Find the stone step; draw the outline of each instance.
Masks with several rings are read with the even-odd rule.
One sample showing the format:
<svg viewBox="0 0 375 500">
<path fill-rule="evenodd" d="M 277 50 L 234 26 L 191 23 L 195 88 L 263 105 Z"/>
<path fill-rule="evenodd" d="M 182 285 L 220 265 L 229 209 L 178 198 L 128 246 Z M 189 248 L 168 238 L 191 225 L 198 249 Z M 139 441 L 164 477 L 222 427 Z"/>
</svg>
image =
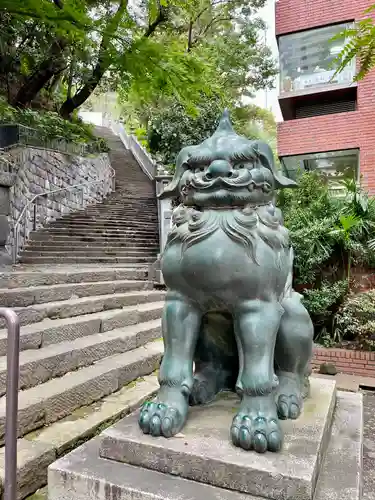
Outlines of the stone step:
<svg viewBox="0 0 375 500">
<path fill-rule="evenodd" d="M 95 213 L 93 214 L 102 213 L 114 213 L 116 214 L 121 213 L 127 216 L 134 214 L 141 216 L 150 217 L 157 217 L 157 207 L 140 206 L 134 205 L 128 207 L 123 205 L 103 205 L 102 206 L 96 205 L 88 206 L 84 209 L 77 213 Z"/>
<path fill-rule="evenodd" d="M 37 386 L 19 392 L 18 431 L 18 438 L 30 432 L 57 421 L 71 414 L 74 410 L 90 404 L 120 389 L 134 380 L 155 371 L 159 366 L 163 348 L 161 341 L 153 341 L 141 347 L 119 354 L 107 357 L 89 366 L 48 381 Z M 0 444 L 4 443 L 6 395 L 0 399 Z"/>
<path fill-rule="evenodd" d="M 109 243 L 114 245 L 118 244 L 126 246 L 129 245 L 153 246 L 158 245 L 158 238 L 141 238 L 143 237 L 135 238 L 121 237 L 101 235 L 96 233 L 92 234 L 86 234 L 74 236 L 75 237 L 69 235 L 43 232 L 33 232 L 30 240 L 31 242 L 42 241 L 61 241 L 70 242 L 77 241 L 81 243 L 90 242 L 102 242 Z"/>
<path fill-rule="evenodd" d="M 89 249 L 87 248 L 96 249 L 122 249 L 131 252 L 138 252 L 142 253 L 149 252 L 158 252 L 160 249 L 159 245 L 152 243 L 150 244 L 147 240 L 144 242 L 138 243 L 131 240 L 117 241 L 113 239 L 107 240 L 98 238 L 97 240 L 93 239 L 88 241 L 76 239 L 67 238 L 65 239 L 54 239 L 48 240 L 43 243 L 39 240 L 28 240 L 27 246 L 35 249 L 39 248 L 43 249 L 48 247 L 59 248 L 67 246 L 71 248 L 77 247 L 77 249 Z"/>
<path fill-rule="evenodd" d="M 153 396 L 158 387 L 156 375 L 148 375 L 137 380 L 91 405 L 76 410 L 70 415 L 42 429 L 33 432 L 18 440 L 17 449 L 18 466 L 17 471 L 17 498 L 21 500 L 34 493 L 47 483 L 47 467 L 58 458 L 93 437 L 101 430 L 122 418 L 136 409 L 146 400 Z M 0 451 L 0 469 L 4 472 L 4 447 Z M 38 492 L 34 500 L 44 500 L 44 496 Z"/>
<path fill-rule="evenodd" d="M 123 293 L 131 291 L 152 290 L 152 283 L 142 280 L 137 281 L 133 280 L 116 280 L 118 281 L 89 282 L 70 284 L 62 284 L 42 286 L 38 286 L 26 288 L 0 289 L 0 304 L 4 307 L 26 307 L 35 304 L 40 304 L 72 299 L 72 297 L 77 298 L 92 296 L 100 296 L 117 293 Z"/>
<path fill-rule="evenodd" d="M 144 280 L 148 277 L 146 271 L 139 269 L 130 269 L 107 267 L 109 268 L 98 267 L 90 268 L 85 270 L 68 268 L 63 269 L 47 267 L 33 271 L 27 270 L 23 271 L 5 272 L 0 273 L 0 288 L 5 288 L 9 289 L 14 288 L 34 287 L 50 285 L 67 284 L 78 284 L 84 282 L 88 282 L 92 283 L 97 282 L 123 280 Z"/>
<path fill-rule="evenodd" d="M 86 254 L 95 255 L 111 254 L 125 256 L 138 256 L 136 255 L 145 256 L 156 256 L 159 250 L 158 246 L 148 247 L 127 247 L 118 245 L 104 244 L 97 244 L 78 242 L 69 244 L 67 240 L 65 245 L 63 245 L 59 242 L 48 242 L 44 245 L 41 245 L 40 242 L 30 242 L 25 249 L 26 251 L 43 252 L 56 251 L 56 248 L 68 247 L 70 252 L 73 252 L 85 250 Z"/>
<path fill-rule="evenodd" d="M 75 213 L 69 216 L 64 216 L 63 220 L 74 220 L 78 218 L 82 218 L 85 219 L 89 218 L 93 220 L 106 221 L 108 220 L 113 221 L 127 222 L 137 216 L 137 221 L 140 221 L 150 223 L 158 223 L 158 219 L 157 216 L 148 217 L 135 212 L 131 213 L 125 213 L 122 211 L 113 211 L 109 212 L 104 210 L 102 211 L 79 213 Z"/>
<path fill-rule="evenodd" d="M 147 213 L 154 213 L 157 209 L 158 206 L 156 200 L 152 202 L 147 202 L 139 200 L 138 198 L 130 200 L 129 194 L 125 194 L 121 197 L 119 196 L 116 198 L 108 198 L 104 200 L 102 204 L 95 203 L 87 206 L 85 210 L 92 209 L 100 209 L 109 208 L 113 210 L 128 210 L 129 212 L 133 212 L 136 210 Z"/>
<path fill-rule="evenodd" d="M 52 228 L 48 227 L 40 229 L 40 232 L 47 232 L 51 234 L 61 234 L 84 235 L 88 233 L 93 233 L 102 235 L 115 236 L 123 236 L 121 237 L 130 236 L 135 236 L 146 237 L 149 235 L 154 237 L 158 235 L 158 231 L 156 228 L 151 231 L 144 229 L 112 229 L 105 227 L 106 226 L 99 228 L 94 226 L 68 227 L 56 227 Z"/>
<path fill-rule="evenodd" d="M 71 341 L 55 344 L 39 349 L 20 352 L 19 375 L 19 389 L 24 390 L 39 385 L 57 377 L 61 377 L 69 372 L 89 366 L 106 357 L 126 352 L 140 347 L 153 340 L 161 337 L 161 319 L 134 325 L 75 339 Z M 0 360 L 0 397 L 6 393 L 7 359 L 4 355 Z"/>
<path fill-rule="evenodd" d="M 83 213 L 89 211 L 94 211 L 100 212 L 108 210 L 124 212 L 129 214 L 132 213 L 137 212 L 146 216 L 151 215 L 157 215 L 157 204 L 149 204 L 141 203 L 134 201 L 130 203 L 126 203 L 125 200 L 116 204 L 114 203 L 109 203 L 109 199 L 106 199 L 103 203 L 99 204 L 95 204 L 87 205 L 85 208 L 78 211 Z"/>
<path fill-rule="evenodd" d="M 39 322 L 23 326 L 20 331 L 20 350 L 39 349 L 55 344 L 63 342 L 70 342 L 83 337 L 107 332 L 111 330 L 126 327 L 140 323 L 156 320 L 161 317 L 163 309 L 164 301 L 148 303 L 133 306 L 128 306 L 121 309 L 117 309 L 67 318 L 54 320 L 46 319 Z M 0 331 L 0 356 L 6 356 L 8 331 L 4 329 Z"/>
<path fill-rule="evenodd" d="M 81 221 L 77 223 L 72 220 L 64 221 L 66 220 L 61 220 L 49 224 L 45 227 L 49 230 L 62 229 L 83 231 L 92 229 L 95 231 L 111 231 L 116 233 L 124 231 L 133 232 L 140 232 L 157 234 L 159 229 L 157 224 L 147 224 L 132 222 L 121 224 L 122 223 L 117 224 L 113 221 L 112 223 L 99 221 L 97 222 L 93 220 Z"/>
<path fill-rule="evenodd" d="M 23 264 L 33 264 L 37 265 L 42 264 L 91 264 L 118 265 L 126 267 L 134 267 L 136 266 L 143 267 L 148 263 L 135 262 L 134 259 L 129 260 L 129 258 L 117 257 L 85 257 L 49 256 L 35 256 L 33 257 L 21 256 L 20 261 Z M 150 260 L 153 262 L 153 259 Z"/>
<path fill-rule="evenodd" d="M 36 323 L 45 319 L 60 319 L 84 315 L 87 314 L 117 309 L 127 306 L 133 306 L 150 302 L 158 302 L 164 299 L 164 291 L 135 291 L 126 293 L 116 293 L 105 295 L 90 297 L 75 298 L 67 300 L 58 301 L 41 304 L 36 304 L 25 307 L 15 307 L 14 309 L 19 316 L 21 325 L 27 325 L 32 323 Z M 4 327 L 4 322 L 1 326 Z"/>
<path fill-rule="evenodd" d="M 32 262 L 34 258 L 41 258 L 56 259 L 56 262 L 69 262 L 73 263 L 86 262 L 101 262 L 105 263 L 108 262 L 134 264 L 142 264 L 146 265 L 151 264 L 156 260 L 156 257 L 151 257 L 139 255 L 135 256 L 124 256 L 120 253 L 119 255 L 110 255 L 104 252 L 98 252 L 98 255 L 89 254 L 85 251 L 75 252 L 73 253 L 67 250 L 65 251 L 49 251 L 37 252 L 26 250 L 22 252 L 20 262 L 23 263 Z"/>
<path fill-rule="evenodd" d="M 75 213 L 70 216 L 66 216 L 53 222 L 64 221 L 74 221 L 78 219 L 82 221 L 98 222 L 105 223 L 110 222 L 108 223 L 118 222 L 122 225 L 128 223 L 141 222 L 147 224 L 158 224 L 158 218 L 156 217 L 148 218 L 143 216 L 136 213 L 129 214 L 125 214 L 122 212 L 110 212 L 94 213 L 90 212 L 85 214 L 77 214 Z"/>
<path fill-rule="evenodd" d="M 59 249 L 55 245 L 48 249 L 43 246 L 40 251 L 33 247 L 27 247 L 22 254 L 25 256 L 68 256 L 81 257 L 85 256 L 92 257 L 115 257 L 128 258 L 130 262 L 141 262 L 152 263 L 155 259 L 156 253 L 154 252 L 143 253 L 138 251 L 132 252 L 118 248 L 113 249 L 107 248 L 96 249 L 94 245 L 91 249 L 81 246 L 73 252 L 73 248 L 64 247 L 64 249 Z"/>
<path fill-rule="evenodd" d="M 81 214 L 80 217 L 85 218 L 87 217 L 100 222 L 104 221 L 105 222 L 109 220 L 113 222 L 114 221 L 118 221 L 123 223 L 136 221 L 137 222 L 141 222 L 149 224 L 158 224 L 158 217 L 153 217 L 147 218 L 136 213 L 126 214 L 122 212 L 110 212 L 94 213 L 90 212 L 85 214 Z M 65 220 L 74 220 L 74 216 L 64 219 Z"/>
<path fill-rule="evenodd" d="M 132 198 L 129 193 L 123 194 L 118 194 L 114 193 L 114 195 L 107 199 L 103 202 L 103 206 L 118 207 L 128 208 L 132 210 L 135 208 L 146 208 L 153 209 L 151 208 L 157 209 L 157 202 L 156 198 L 154 199 L 143 199 L 139 197 Z"/>
<path fill-rule="evenodd" d="M 158 226 L 154 224 L 150 224 L 134 223 L 130 222 L 125 224 L 107 223 L 99 221 L 81 221 L 76 223 L 76 221 L 69 221 L 61 220 L 47 225 L 48 230 L 62 229 L 71 230 L 84 230 L 105 231 L 111 231 L 116 233 L 124 231 L 134 232 L 155 233 L 155 235 L 158 231 Z"/>
<path fill-rule="evenodd" d="M 146 322 L 155 320 L 161 317 L 163 309 L 164 301 L 148 303 L 133 306 L 128 306 L 121 309 L 117 309 L 67 318 L 54 320 L 46 319 L 39 322 L 23 326 L 20 332 L 20 350 L 39 349 L 54 344 L 73 341 L 73 340 L 95 334 L 102 333 L 115 329 L 130 326 L 142 322 Z M 8 330 L 4 329 L 0 331 L 0 356 L 6 356 Z"/>
<path fill-rule="evenodd" d="M 90 224 L 95 224 L 99 226 L 117 226 L 121 227 L 126 226 L 131 226 L 148 227 L 153 228 L 157 222 L 152 222 L 141 220 L 137 218 L 128 218 L 122 219 L 117 216 L 113 216 L 113 218 L 95 217 L 91 217 L 87 216 L 85 219 L 82 215 L 78 217 L 73 215 L 69 217 L 64 217 L 48 224 L 53 227 L 57 225 L 64 224 L 77 224 L 82 225 Z"/>
</svg>

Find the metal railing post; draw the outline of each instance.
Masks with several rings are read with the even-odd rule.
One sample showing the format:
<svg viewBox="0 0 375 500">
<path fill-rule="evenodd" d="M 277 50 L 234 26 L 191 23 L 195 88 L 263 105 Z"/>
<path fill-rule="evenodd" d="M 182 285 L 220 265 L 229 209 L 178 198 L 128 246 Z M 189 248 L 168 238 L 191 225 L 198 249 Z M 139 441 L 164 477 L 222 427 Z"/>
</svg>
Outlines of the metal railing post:
<svg viewBox="0 0 375 500">
<path fill-rule="evenodd" d="M 33 210 L 33 231 L 37 230 L 36 229 L 37 213 L 37 200 L 35 200 Z"/>
<path fill-rule="evenodd" d="M 18 398 L 19 376 L 19 355 L 20 333 L 20 321 L 18 316 L 11 308 L 0 308 L 0 316 L 6 320 L 8 332 L 7 339 L 7 369 L 6 392 L 6 410 L 5 433 L 5 470 L 4 493 L 4 500 L 16 500 L 17 496 L 17 440 L 18 418 Z"/>
</svg>

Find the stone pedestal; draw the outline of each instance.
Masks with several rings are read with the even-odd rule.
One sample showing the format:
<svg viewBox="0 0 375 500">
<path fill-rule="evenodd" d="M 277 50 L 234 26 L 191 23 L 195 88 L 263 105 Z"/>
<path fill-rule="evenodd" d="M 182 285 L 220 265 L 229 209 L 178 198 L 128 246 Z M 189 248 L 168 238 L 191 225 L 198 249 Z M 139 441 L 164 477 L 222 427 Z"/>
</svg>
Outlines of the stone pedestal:
<svg viewBox="0 0 375 500">
<path fill-rule="evenodd" d="M 49 500 L 147 500 L 155 499 L 186 500 L 258 500 L 262 498 L 273 500 L 359 500 L 361 487 L 362 402 L 360 394 L 338 393 L 337 404 L 335 382 L 330 380 L 312 379 L 312 396 L 306 403 L 304 412 L 299 420 L 284 422 L 285 442 L 281 454 L 268 453 L 261 455 L 236 448 L 231 444 L 229 437 L 230 424 L 239 403 L 234 395 L 224 394 L 210 405 L 191 409 L 188 423 L 181 434 L 171 439 L 155 438 L 142 434 L 137 425 L 137 415 L 133 414 L 106 430 L 99 437 L 51 465 L 49 471 Z"/>
</svg>

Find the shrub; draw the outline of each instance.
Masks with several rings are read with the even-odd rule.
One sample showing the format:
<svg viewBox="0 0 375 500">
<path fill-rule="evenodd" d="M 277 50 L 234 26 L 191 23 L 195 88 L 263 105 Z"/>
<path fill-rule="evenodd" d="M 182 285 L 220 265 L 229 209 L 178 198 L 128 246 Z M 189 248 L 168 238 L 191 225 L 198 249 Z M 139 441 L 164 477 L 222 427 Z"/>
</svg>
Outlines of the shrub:
<svg viewBox="0 0 375 500">
<path fill-rule="evenodd" d="M 283 210 L 285 223 L 289 230 L 295 253 L 294 270 L 294 285 L 299 289 L 303 289 L 304 302 L 314 322 L 316 338 L 319 342 L 338 342 L 342 331 L 334 325 L 334 316 L 349 292 L 352 265 L 371 266 L 375 261 L 375 252 L 368 243 L 375 231 L 375 199 L 370 199 L 352 180 L 345 180 L 346 195 L 338 199 L 330 194 L 327 178 L 317 172 L 300 174 L 298 188 L 291 190 L 285 190 L 279 194 L 279 206 Z"/>
<path fill-rule="evenodd" d="M 339 308 L 334 318 L 334 331 L 335 337 L 341 341 L 353 341 L 361 347 L 368 350 L 375 350 L 375 289 L 358 294 L 349 294 Z"/>
<path fill-rule="evenodd" d="M 108 151 L 108 147 L 105 140 L 95 136 L 93 126 L 82 122 L 79 118 L 75 117 L 70 121 L 62 119 L 57 113 L 50 111 L 15 108 L 6 103 L 6 101 L 0 98 L 0 124 L 17 124 L 32 128 L 37 131 L 38 137 L 42 143 L 63 138 L 66 142 L 70 142 L 76 144 L 89 144 L 91 150 L 102 151 Z"/>
<path fill-rule="evenodd" d="M 342 280 L 332 283 L 326 281 L 322 282 L 320 286 L 314 289 L 305 289 L 303 292 L 303 302 L 309 313 L 313 322 L 315 330 L 315 340 L 319 342 L 323 339 L 325 344 L 327 341 L 326 337 L 331 335 L 329 334 L 333 332 L 333 326 L 334 316 L 340 305 L 348 292 L 348 285 L 346 280 Z M 336 339 L 332 338 L 333 342 Z"/>
</svg>

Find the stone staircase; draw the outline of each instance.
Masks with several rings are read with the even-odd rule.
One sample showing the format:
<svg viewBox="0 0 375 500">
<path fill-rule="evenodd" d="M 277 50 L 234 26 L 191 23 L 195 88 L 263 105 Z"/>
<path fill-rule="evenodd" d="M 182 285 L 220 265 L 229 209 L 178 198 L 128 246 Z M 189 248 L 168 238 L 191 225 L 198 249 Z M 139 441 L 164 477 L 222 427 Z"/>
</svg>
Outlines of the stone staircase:
<svg viewBox="0 0 375 500">
<path fill-rule="evenodd" d="M 116 190 L 102 203 L 88 206 L 83 210 L 66 215 L 31 234 L 30 239 L 21 254 L 20 262 L 25 263 L 39 264 L 54 263 L 98 263 L 145 266 L 155 261 L 158 251 L 158 225 L 157 206 L 154 183 L 144 173 L 129 150 L 125 149 L 120 139 L 103 127 L 97 133 L 106 138 L 111 149 L 110 154 L 111 164 L 116 173 Z"/>
<path fill-rule="evenodd" d="M 152 290 L 152 284 L 146 280 L 146 270 L 139 268 L 94 266 L 96 267 L 72 266 L 66 267 L 53 267 L 29 266 L 0 274 L 0 305 L 13 307 L 19 315 L 21 322 L 20 384 L 18 422 L 18 499 L 24 498 L 46 484 L 47 468 L 49 464 L 137 407 L 156 390 L 158 386 L 154 372 L 158 369 L 162 354 L 160 321 L 165 291 Z M 6 363 L 7 333 L 2 322 L 0 333 L 0 444 L 4 445 L 5 419 Z M 4 448 L 0 448 L 0 477 L 4 479 Z"/>
<path fill-rule="evenodd" d="M 153 289 L 153 284 L 147 280 L 148 263 L 153 262 L 158 252 L 158 226 L 155 187 L 117 137 L 104 129 L 98 132 L 108 139 L 112 165 L 116 171 L 116 190 L 102 203 L 89 206 L 84 210 L 66 216 L 33 233 L 21 256 L 21 264 L 0 273 L 0 306 L 13 308 L 18 314 L 21 322 L 18 430 L 18 500 L 25 498 L 47 483 L 47 465 L 136 408 L 158 388 L 156 373 L 162 356 L 161 325 L 164 291 Z M 4 479 L 4 456 L 7 330 L 4 321 L 0 322 L 0 498 Z"/>
</svg>

